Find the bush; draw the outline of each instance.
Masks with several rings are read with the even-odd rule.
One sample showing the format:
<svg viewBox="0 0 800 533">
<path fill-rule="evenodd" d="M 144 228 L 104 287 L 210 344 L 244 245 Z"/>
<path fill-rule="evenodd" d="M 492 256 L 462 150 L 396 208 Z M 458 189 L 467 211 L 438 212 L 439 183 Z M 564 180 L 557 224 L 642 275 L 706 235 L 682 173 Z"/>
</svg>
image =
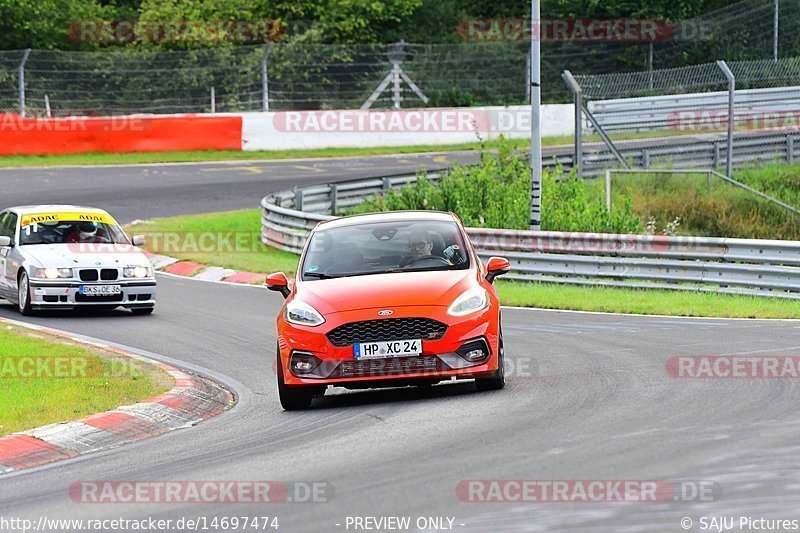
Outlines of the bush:
<svg viewBox="0 0 800 533">
<path fill-rule="evenodd" d="M 438 184 L 430 181 L 423 172 L 416 182 L 383 195 L 377 195 L 351 210 L 350 213 L 404 210 L 426 210 L 453 211 L 467 227 L 522 229 L 529 228 L 530 202 L 530 160 L 516 151 L 509 142 L 501 142 L 497 155 L 482 150 L 477 166 L 463 166 L 456 163 L 444 172 Z M 543 208 L 542 228 L 546 230 L 629 233 L 640 230 L 639 218 L 634 216 L 630 199 L 617 202 L 611 214 L 607 213 L 601 199 L 591 187 L 573 173 L 565 173 L 560 167 L 552 172 L 545 172 L 543 176 Z"/>
</svg>

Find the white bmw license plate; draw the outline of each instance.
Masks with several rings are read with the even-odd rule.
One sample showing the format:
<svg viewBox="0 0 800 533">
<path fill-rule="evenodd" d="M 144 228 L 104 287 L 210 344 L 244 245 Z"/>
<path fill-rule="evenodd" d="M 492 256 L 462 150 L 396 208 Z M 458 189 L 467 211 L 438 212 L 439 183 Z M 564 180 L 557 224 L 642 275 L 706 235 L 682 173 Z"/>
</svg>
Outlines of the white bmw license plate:
<svg viewBox="0 0 800 533">
<path fill-rule="evenodd" d="M 419 338 L 412 340 L 405 340 L 378 342 L 362 343 L 354 343 L 354 359 L 387 358 L 420 355 L 422 351 L 422 342 Z"/>
<path fill-rule="evenodd" d="M 86 296 L 108 296 L 119 295 L 121 292 L 121 285 L 99 285 L 95 286 L 87 285 L 83 285 L 79 287 L 79 293 Z"/>
</svg>

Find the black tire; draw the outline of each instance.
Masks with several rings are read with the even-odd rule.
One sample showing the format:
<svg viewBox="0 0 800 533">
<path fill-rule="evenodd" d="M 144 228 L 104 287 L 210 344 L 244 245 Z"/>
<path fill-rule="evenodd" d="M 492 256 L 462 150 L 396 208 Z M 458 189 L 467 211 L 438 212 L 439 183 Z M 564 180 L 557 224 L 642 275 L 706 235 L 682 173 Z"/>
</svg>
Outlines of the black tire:
<svg viewBox="0 0 800 533">
<path fill-rule="evenodd" d="M 154 307 L 151 307 L 147 308 L 135 308 L 131 309 L 132 314 L 137 316 L 142 315 L 149 315 L 153 313 L 154 311 Z"/>
<path fill-rule="evenodd" d="M 314 390 L 306 390 L 295 388 L 291 388 L 286 385 L 284 381 L 283 367 L 280 356 L 280 351 L 278 347 L 277 360 L 277 376 L 279 397 L 282 408 L 287 411 L 304 410 L 310 408 L 314 395 Z"/>
<path fill-rule="evenodd" d="M 499 349 L 498 360 L 498 369 L 488 377 L 482 378 L 478 378 L 475 380 L 476 388 L 479 392 L 491 391 L 503 389 L 505 385 L 504 364 L 504 349 L 502 328 L 501 326 L 498 342 Z"/>
<path fill-rule="evenodd" d="M 30 288 L 27 273 L 23 270 L 18 277 L 18 309 L 21 315 L 26 316 L 31 316 L 33 313 L 30 294 Z"/>
</svg>

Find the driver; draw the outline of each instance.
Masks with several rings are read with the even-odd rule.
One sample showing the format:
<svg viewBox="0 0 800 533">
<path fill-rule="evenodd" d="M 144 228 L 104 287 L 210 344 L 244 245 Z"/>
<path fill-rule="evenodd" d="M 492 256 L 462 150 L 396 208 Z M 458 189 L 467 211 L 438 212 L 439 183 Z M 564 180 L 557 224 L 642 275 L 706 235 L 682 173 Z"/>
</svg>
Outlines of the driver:
<svg viewBox="0 0 800 533">
<path fill-rule="evenodd" d="M 400 265 L 402 267 L 407 267 L 416 260 L 433 255 L 432 254 L 433 246 L 432 238 L 425 232 L 419 231 L 415 231 L 410 234 L 409 243 L 410 255 L 403 258 Z"/>
<path fill-rule="evenodd" d="M 77 225 L 77 230 L 72 232 L 68 237 L 68 242 L 75 243 L 94 243 L 99 241 L 101 236 L 99 231 L 97 223 L 89 221 L 81 222 Z"/>
</svg>

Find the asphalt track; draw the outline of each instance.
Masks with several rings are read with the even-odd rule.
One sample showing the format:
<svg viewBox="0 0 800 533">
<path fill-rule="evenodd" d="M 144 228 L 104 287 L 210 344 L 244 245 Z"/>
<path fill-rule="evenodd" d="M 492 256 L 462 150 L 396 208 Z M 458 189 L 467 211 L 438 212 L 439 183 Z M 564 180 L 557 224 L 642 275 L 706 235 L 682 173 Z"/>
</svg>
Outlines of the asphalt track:
<svg viewBox="0 0 800 533">
<path fill-rule="evenodd" d="M 800 475 L 796 468 L 800 431 L 800 388 L 791 380 L 690 380 L 669 378 L 664 363 L 674 355 L 800 355 L 800 322 L 683 319 L 504 309 L 504 323 L 510 377 L 505 391 L 476 393 L 472 384 L 442 384 L 432 388 L 353 392 L 341 390 L 316 402 L 312 411 L 288 414 L 279 408 L 273 369 L 275 337 L 274 322 L 281 296 L 259 288 L 217 284 L 161 275 L 158 311 L 150 317 L 133 317 L 123 311 L 107 314 L 51 315 L 32 318 L 32 322 L 152 352 L 213 371 L 235 389 L 241 400 L 235 409 L 197 427 L 0 479 L 0 516 L 28 518 L 188 518 L 221 516 L 278 516 L 282 531 L 345 531 L 346 516 L 455 516 L 455 531 L 516 531 L 562 529 L 613 531 L 681 531 L 680 519 L 704 516 L 797 518 Z M 203 210 L 203 205 L 224 209 L 250 206 L 262 195 L 299 179 L 330 179 L 335 170 L 287 177 L 267 163 L 274 174 L 220 173 L 216 178 L 228 184 L 227 203 L 218 204 L 197 194 L 194 187 L 225 191 L 203 172 L 204 165 L 179 167 L 181 187 L 167 179 L 144 179 L 141 167 L 84 171 L 83 181 L 106 171 L 110 181 L 92 187 L 84 183 L 85 203 L 124 211 L 121 220 Z M 285 503 L 265 505 L 139 504 L 82 505 L 69 500 L 68 487 L 80 480 L 267 480 L 328 482 L 334 495 L 328 503 Z M 713 481 L 719 485 L 714 502 L 521 504 L 460 502 L 455 493 L 458 482 L 472 479 Z M 0 181 L 25 179 L 38 184 L 41 175 L 30 171 L 0 171 Z M 77 169 L 48 172 L 50 183 L 64 185 L 57 177 L 83 182 Z M 388 165 L 381 160 L 331 161 L 351 174 L 350 165 Z M 175 195 L 149 205 L 162 184 Z M 3 192 L 2 204 L 15 204 L 23 194 Z M 246 203 L 236 203 L 238 186 L 251 191 Z M 12 308 L 0 302 L 0 315 L 20 319 Z M 186 212 L 179 199 L 193 199 Z M 137 187 L 126 180 L 141 177 Z"/>
</svg>

